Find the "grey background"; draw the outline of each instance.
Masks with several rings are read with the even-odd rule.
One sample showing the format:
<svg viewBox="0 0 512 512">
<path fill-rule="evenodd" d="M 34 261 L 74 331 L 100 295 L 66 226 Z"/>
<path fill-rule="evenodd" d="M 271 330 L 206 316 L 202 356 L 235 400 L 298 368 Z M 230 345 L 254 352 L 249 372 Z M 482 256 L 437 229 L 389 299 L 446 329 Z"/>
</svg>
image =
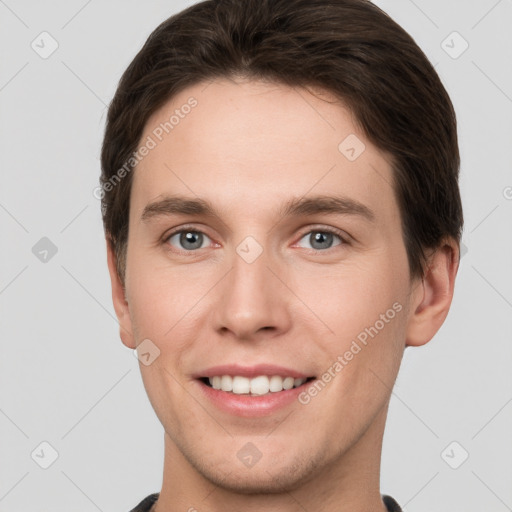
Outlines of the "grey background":
<svg viewBox="0 0 512 512">
<path fill-rule="evenodd" d="M 120 75 L 150 33 L 162 20 L 193 2 L 178 1 L 92 0 L 54 1 L 0 0 L 0 218 L 2 249 L 0 253 L 0 511 L 128 511 L 146 495 L 160 490 L 163 459 L 163 430 L 146 397 L 135 356 L 121 342 L 111 301 L 99 202 L 91 193 L 98 183 L 100 147 L 106 111 Z M 461 184 L 466 222 L 463 240 L 468 252 L 462 258 L 452 310 L 437 337 L 424 348 L 408 349 L 393 393 L 383 450 L 382 491 L 393 495 L 407 512 L 512 511 L 512 187 L 512 1 L 382 0 L 376 2 L 408 31 L 434 63 L 453 100 L 458 116 L 462 167 Z M 30 45 L 45 30 L 58 42 L 58 49 L 45 60 Z M 48 470 L 39 466 L 52 461 L 48 442 L 59 454 Z M 58 252 L 40 253 L 47 247 L 49 237 Z M 465 42 L 452 32 L 457 31 L 470 47 L 456 59 Z"/>
</svg>

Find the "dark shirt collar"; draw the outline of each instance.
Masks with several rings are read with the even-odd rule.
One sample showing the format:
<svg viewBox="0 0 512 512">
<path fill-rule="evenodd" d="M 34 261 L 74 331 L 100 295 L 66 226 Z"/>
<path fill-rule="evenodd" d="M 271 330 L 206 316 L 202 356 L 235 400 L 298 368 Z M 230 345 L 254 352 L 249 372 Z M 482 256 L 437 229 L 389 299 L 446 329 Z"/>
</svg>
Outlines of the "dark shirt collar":
<svg viewBox="0 0 512 512">
<path fill-rule="evenodd" d="M 155 493 L 148 496 L 143 500 L 133 509 L 129 512 L 149 512 L 152 506 L 157 500 L 159 496 L 159 493 Z M 383 501 L 387 508 L 388 512 L 402 512 L 402 510 L 395 500 L 389 496 L 383 495 L 382 497 Z"/>
</svg>

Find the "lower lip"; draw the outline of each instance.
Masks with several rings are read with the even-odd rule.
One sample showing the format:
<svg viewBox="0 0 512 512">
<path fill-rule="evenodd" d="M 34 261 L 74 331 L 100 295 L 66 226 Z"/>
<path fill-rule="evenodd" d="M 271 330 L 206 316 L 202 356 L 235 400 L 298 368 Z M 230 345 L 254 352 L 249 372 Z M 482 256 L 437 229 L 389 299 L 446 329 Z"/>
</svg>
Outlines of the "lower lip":
<svg viewBox="0 0 512 512">
<path fill-rule="evenodd" d="M 245 417 L 260 417 L 269 415 L 288 406 L 292 403 L 298 401 L 298 395 L 309 385 L 314 381 L 308 381 L 300 386 L 289 390 L 285 390 L 278 392 L 271 392 L 265 395 L 256 396 L 242 395 L 215 389 L 207 385 L 200 380 L 196 380 L 200 387 L 201 391 L 207 399 L 213 403 L 219 409 L 230 414 Z"/>
</svg>

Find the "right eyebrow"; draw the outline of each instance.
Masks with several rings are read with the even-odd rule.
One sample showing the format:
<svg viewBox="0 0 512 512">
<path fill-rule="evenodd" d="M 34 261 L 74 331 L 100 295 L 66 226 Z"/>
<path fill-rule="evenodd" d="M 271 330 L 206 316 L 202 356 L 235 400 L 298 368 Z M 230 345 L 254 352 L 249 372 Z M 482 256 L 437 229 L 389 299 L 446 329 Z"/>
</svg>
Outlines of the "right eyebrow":
<svg viewBox="0 0 512 512">
<path fill-rule="evenodd" d="M 174 214 L 195 215 L 201 215 L 211 217 L 216 217 L 218 216 L 210 204 L 204 200 L 198 199 L 192 199 L 179 196 L 167 196 L 162 199 L 150 203 L 146 205 L 141 215 L 141 219 L 143 222 L 147 222 L 156 217 Z"/>
</svg>

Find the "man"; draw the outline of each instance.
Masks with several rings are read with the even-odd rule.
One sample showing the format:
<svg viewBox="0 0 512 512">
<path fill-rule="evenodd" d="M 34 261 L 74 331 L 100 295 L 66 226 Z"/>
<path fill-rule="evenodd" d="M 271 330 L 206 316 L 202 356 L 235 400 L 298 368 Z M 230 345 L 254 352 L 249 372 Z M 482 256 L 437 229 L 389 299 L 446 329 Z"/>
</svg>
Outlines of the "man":
<svg viewBox="0 0 512 512">
<path fill-rule="evenodd" d="M 143 381 L 151 403 L 165 430 L 165 460 L 162 491 L 147 497 L 133 511 L 165 512 L 238 510 L 352 512 L 401 510 L 392 498 L 380 494 L 379 479 L 382 439 L 390 396 L 405 347 L 427 344 L 441 326 L 450 308 L 458 265 L 462 215 L 458 183 L 459 159 L 454 109 L 435 71 L 410 36 L 377 7 L 364 0 L 220 0 L 198 3 L 159 25 L 127 69 L 110 106 L 102 154 L 103 215 L 113 296 L 123 344 L 138 351 Z"/>
</svg>

